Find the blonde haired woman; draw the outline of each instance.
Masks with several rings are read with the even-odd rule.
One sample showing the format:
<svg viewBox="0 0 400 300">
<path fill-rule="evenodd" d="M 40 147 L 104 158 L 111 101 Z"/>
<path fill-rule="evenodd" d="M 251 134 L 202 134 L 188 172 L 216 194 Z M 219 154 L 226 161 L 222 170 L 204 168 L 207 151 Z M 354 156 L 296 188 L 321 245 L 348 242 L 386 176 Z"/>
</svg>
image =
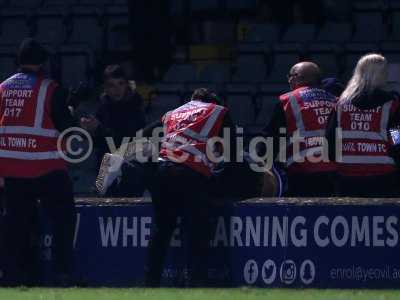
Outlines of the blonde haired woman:
<svg viewBox="0 0 400 300">
<path fill-rule="evenodd" d="M 355 68 L 354 73 L 341 96 L 335 110 L 332 114 L 327 129 L 327 136 L 329 143 L 330 160 L 336 160 L 338 168 L 337 192 L 338 196 L 369 197 L 388 197 L 397 195 L 398 177 L 396 164 L 390 154 L 393 144 L 388 129 L 398 126 L 400 121 L 400 103 L 398 95 L 393 92 L 384 91 L 386 85 L 388 72 L 387 61 L 381 54 L 368 54 L 360 58 Z"/>
</svg>

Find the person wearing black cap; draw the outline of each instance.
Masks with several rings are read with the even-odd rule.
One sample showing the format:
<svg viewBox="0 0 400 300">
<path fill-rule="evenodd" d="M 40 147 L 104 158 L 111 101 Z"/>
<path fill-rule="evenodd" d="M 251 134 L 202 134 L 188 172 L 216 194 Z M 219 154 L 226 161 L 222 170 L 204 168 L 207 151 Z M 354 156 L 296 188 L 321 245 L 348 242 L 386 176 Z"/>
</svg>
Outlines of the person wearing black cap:
<svg viewBox="0 0 400 300">
<path fill-rule="evenodd" d="M 341 82 L 336 78 L 326 78 L 322 80 L 322 88 L 326 91 L 337 97 L 340 97 L 345 88 L 344 84 Z"/>
<path fill-rule="evenodd" d="M 36 284 L 33 267 L 34 263 L 30 240 L 34 233 L 32 221 L 37 213 L 38 201 L 49 221 L 53 235 L 53 248 L 55 260 L 55 268 L 54 285 L 67 285 L 70 280 L 72 262 L 73 238 L 75 219 L 72 182 L 68 176 L 66 162 L 62 159 L 58 150 L 58 138 L 61 132 L 75 124 L 67 105 L 68 93 L 52 80 L 44 78 L 43 66 L 51 55 L 41 44 L 33 39 L 25 39 L 22 43 L 18 52 L 19 71 L 15 74 L 0 84 L 0 175 L 4 180 L 5 204 L 6 209 L 5 222 L 5 253 L 4 277 L 6 285 L 29 285 Z"/>
</svg>

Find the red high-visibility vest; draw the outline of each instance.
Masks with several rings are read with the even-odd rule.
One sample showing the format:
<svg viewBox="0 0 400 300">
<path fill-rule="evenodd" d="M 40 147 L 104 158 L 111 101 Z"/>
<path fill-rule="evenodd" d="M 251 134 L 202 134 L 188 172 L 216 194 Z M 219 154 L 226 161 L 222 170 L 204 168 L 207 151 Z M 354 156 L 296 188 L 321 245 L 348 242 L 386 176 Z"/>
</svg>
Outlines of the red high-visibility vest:
<svg viewBox="0 0 400 300">
<path fill-rule="evenodd" d="M 7 177 L 17 177 L 32 178 L 41 176 L 55 170 L 66 170 L 66 163 L 61 158 L 57 148 L 57 141 L 59 133 L 55 128 L 50 116 L 51 108 L 51 99 L 57 83 L 44 78 L 40 75 L 18 73 L 1 83 L 0 88 L 0 176 Z"/>
<path fill-rule="evenodd" d="M 163 118 L 165 135 L 160 152 L 160 157 L 172 161 L 184 164 L 194 170 L 208 177 L 212 175 L 212 171 L 215 165 L 210 159 L 207 154 L 207 140 L 218 135 L 222 126 L 224 116 L 227 109 L 219 105 L 197 101 L 190 101 L 190 102 L 174 110 L 167 113 Z"/>
<path fill-rule="evenodd" d="M 332 172 L 336 170 L 335 164 L 329 161 L 328 154 L 328 146 L 325 142 L 325 129 L 328 118 L 336 103 L 336 97 L 322 89 L 306 87 L 302 87 L 279 97 L 284 109 L 287 123 L 286 133 L 289 138 L 286 150 L 286 164 L 289 174 L 300 173 Z"/>
<path fill-rule="evenodd" d="M 342 135 L 342 150 L 341 157 L 336 158 L 338 166 L 338 174 L 345 176 L 359 176 L 382 175 L 392 173 L 396 171 L 395 161 L 388 155 L 389 147 L 393 144 L 389 136 L 389 120 L 391 115 L 399 109 L 398 101 L 390 101 L 381 106 L 367 110 L 359 109 L 350 103 L 339 103 L 337 107 L 337 116 L 338 126 L 340 131 L 336 135 Z"/>
</svg>

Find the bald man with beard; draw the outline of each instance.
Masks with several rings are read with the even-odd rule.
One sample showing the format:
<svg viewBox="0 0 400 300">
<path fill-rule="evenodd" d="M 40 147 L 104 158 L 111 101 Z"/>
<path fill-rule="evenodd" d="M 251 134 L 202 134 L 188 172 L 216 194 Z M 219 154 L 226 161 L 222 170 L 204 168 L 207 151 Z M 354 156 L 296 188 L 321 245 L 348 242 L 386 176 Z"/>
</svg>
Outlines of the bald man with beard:
<svg viewBox="0 0 400 300">
<path fill-rule="evenodd" d="M 287 169 L 289 188 L 287 196 L 294 197 L 328 197 L 334 194 L 334 181 L 336 169 L 336 165 L 329 161 L 328 148 L 324 137 L 327 120 L 337 101 L 336 97 L 321 88 L 321 70 L 314 62 L 300 62 L 292 67 L 287 77 L 291 92 L 279 96 L 279 101 L 274 110 L 272 119 L 263 130 L 264 137 L 273 137 L 274 142 L 273 159 L 285 165 Z M 286 137 L 286 148 L 279 141 L 279 137 Z"/>
</svg>

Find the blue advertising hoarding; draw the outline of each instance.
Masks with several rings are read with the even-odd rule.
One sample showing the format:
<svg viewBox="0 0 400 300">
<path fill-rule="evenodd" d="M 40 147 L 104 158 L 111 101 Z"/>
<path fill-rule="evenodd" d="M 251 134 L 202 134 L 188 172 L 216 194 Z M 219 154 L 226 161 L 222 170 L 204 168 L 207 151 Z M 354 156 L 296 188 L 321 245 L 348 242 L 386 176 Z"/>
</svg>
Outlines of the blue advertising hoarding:
<svg viewBox="0 0 400 300">
<path fill-rule="evenodd" d="M 209 276 L 215 286 L 297 287 L 329 288 L 398 288 L 400 281 L 399 235 L 400 206 L 394 203 L 378 204 L 372 201 L 366 204 L 333 204 L 322 200 L 318 202 L 299 201 L 295 202 L 250 201 L 218 206 L 213 212 L 214 232 L 210 242 L 211 254 L 204 262 L 209 266 Z M 152 220 L 152 203 L 140 202 L 127 204 L 115 203 L 96 205 L 80 202 L 77 206 L 78 215 L 75 235 L 76 269 L 77 281 L 90 286 L 139 286 L 143 284 L 147 245 L 150 237 Z M 183 229 L 178 226 L 174 233 L 163 277 L 165 284 L 171 286 L 182 286 L 186 274 L 186 261 L 187 257 Z M 46 226 L 42 241 L 41 258 L 44 263 L 44 282 L 48 275 L 52 259 L 52 241 L 51 228 Z"/>
</svg>

